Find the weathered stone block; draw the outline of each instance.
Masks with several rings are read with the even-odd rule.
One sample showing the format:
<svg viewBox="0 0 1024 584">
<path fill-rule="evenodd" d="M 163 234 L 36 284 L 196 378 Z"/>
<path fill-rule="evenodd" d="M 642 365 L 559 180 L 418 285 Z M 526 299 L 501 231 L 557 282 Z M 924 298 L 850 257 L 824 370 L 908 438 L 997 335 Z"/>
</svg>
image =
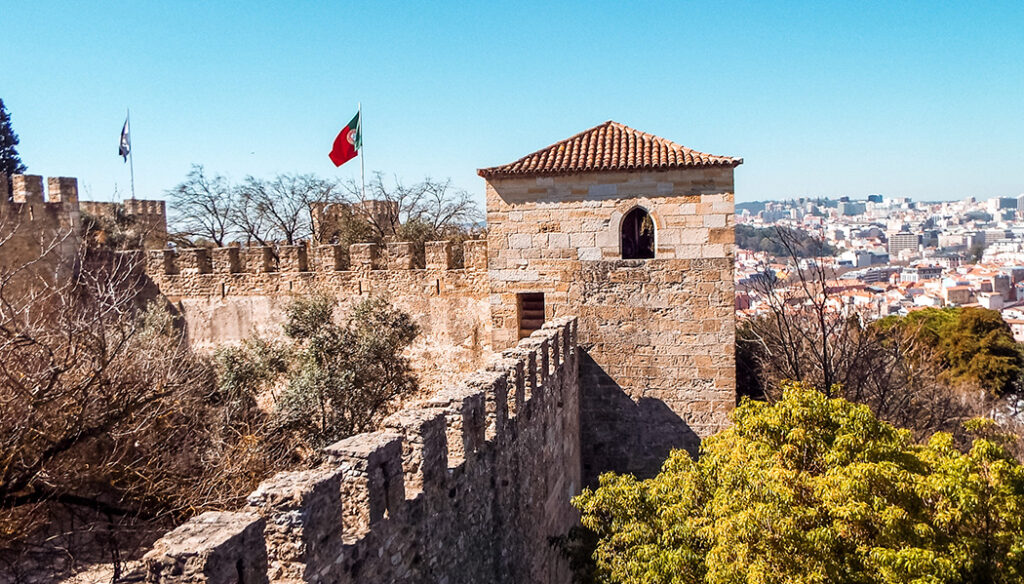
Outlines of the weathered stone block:
<svg viewBox="0 0 1024 584">
<path fill-rule="evenodd" d="M 153 250 L 146 252 L 146 273 L 152 277 L 177 274 L 176 258 L 175 249 L 169 249 Z"/>
<path fill-rule="evenodd" d="M 452 242 L 448 241 L 437 241 L 435 242 L 426 242 L 425 247 L 425 265 L 427 269 L 435 269 L 446 270 L 452 268 L 453 254 Z"/>
<path fill-rule="evenodd" d="M 79 202 L 78 195 L 78 183 L 76 178 L 66 177 L 51 177 L 47 179 L 47 188 L 50 202 L 76 204 Z"/>
<path fill-rule="evenodd" d="M 389 242 L 387 245 L 387 260 L 389 269 L 406 270 L 414 268 L 414 253 L 413 244 L 409 242 Z"/>
<path fill-rule="evenodd" d="M 330 244 L 315 247 L 315 270 L 321 272 L 329 272 L 345 270 L 347 266 L 346 253 L 347 249 L 343 245 L 335 244 Z"/>
<path fill-rule="evenodd" d="M 43 177 L 38 175 L 12 175 L 12 200 L 16 203 L 22 203 L 39 204 L 43 203 Z"/>
<path fill-rule="evenodd" d="M 276 264 L 274 252 L 272 248 L 268 246 L 253 246 L 245 249 L 245 268 L 247 272 L 256 274 L 274 272 L 276 271 Z"/>
<path fill-rule="evenodd" d="M 212 272 L 212 263 L 210 255 L 210 250 L 207 248 L 186 248 L 179 250 L 178 261 L 179 270 L 181 274 L 207 274 Z"/>
<path fill-rule="evenodd" d="M 282 245 L 278 247 L 279 261 L 279 269 L 283 272 L 304 272 L 308 271 L 308 253 L 305 245 Z"/>
<path fill-rule="evenodd" d="M 341 487 L 343 506 L 342 516 L 343 530 L 343 540 L 347 543 L 353 542 L 366 533 L 372 525 L 382 520 L 386 514 L 400 515 L 405 496 L 402 462 L 402 436 L 394 433 L 377 432 L 353 436 L 326 447 L 324 451 L 330 464 L 340 467 L 343 478 Z"/>
<path fill-rule="evenodd" d="M 445 489 L 445 480 L 448 463 L 448 455 L 445 436 L 446 431 L 444 411 L 438 408 L 404 409 L 388 417 L 382 424 L 387 431 L 403 436 L 402 463 L 405 482 L 405 495 L 411 498 L 422 492 L 427 492 L 429 496 L 434 496 Z"/>
<path fill-rule="evenodd" d="M 328 465 L 317 469 L 279 473 L 261 484 L 247 499 L 250 510 L 266 520 L 265 539 L 267 545 L 270 580 L 290 579 L 308 581 L 315 578 L 323 569 L 331 567 L 340 554 L 342 546 L 342 511 L 341 492 L 342 472 L 340 468 Z"/>
<path fill-rule="evenodd" d="M 364 243 L 350 245 L 349 251 L 350 269 L 363 271 L 370 270 L 381 269 L 381 262 L 379 245 L 371 243 Z"/>
<path fill-rule="evenodd" d="M 214 248 L 213 253 L 212 262 L 213 272 L 218 273 L 237 273 L 241 272 L 242 266 L 240 251 L 240 247 L 224 247 L 222 248 Z"/>
<path fill-rule="evenodd" d="M 470 240 L 463 243 L 464 249 L 465 268 L 475 270 L 486 270 L 488 263 L 488 244 L 487 240 Z"/>
<path fill-rule="evenodd" d="M 194 518 L 162 537 L 144 557 L 147 582 L 163 584 L 261 584 L 267 582 L 267 551 L 263 536 L 265 521 L 254 513 L 207 512 Z"/>
</svg>

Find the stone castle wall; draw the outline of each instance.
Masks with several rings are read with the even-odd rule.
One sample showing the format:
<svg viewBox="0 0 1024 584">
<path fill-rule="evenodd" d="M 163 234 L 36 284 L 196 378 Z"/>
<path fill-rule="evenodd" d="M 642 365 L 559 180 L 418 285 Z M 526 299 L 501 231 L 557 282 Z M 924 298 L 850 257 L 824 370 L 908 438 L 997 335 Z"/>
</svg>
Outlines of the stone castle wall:
<svg viewBox="0 0 1024 584">
<path fill-rule="evenodd" d="M 83 211 L 98 214 L 100 210 L 112 217 L 120 204 L 80 201 L 77 179 L 67 177 L 44 177 L 36 175 L 14 175 L 10 177 L 12 189 L 9 193 L 7 177 L 0 173 L 0 275 L 19 270 L 14 281 L 5 283 L 8 300 L 27 295 L 22 293 L 40 289 L 72 274 L 80 267 L 82 247 L 81 216 Z M 123 202 L 126 215 L 132 217 L 154 234 L 153 245 L 163 246 L 166 241 L 166 219 L 163 201 L 134 200 Z"/>
<path fill-rule="evenodd" d="M 388 417 L 382 431 L 354 436 L 326 448 L 329 462 L 314 470 L 281 473 L 263 483 L 248 499 L 248 507 L 236 512 L 209 512 L 195 518 L 164 536 L 145 557 L 148 581 L 165 584 L 194 583 L 326 582 L 568 583 L 571 578 L 567 562 L 550 543 L 550 537 L 564 535 L 578 519 L 568 500 L 581 489 L 577 320 L 568 318 L 550 322 L 516 347 L 502 353 L 465 383 Z"/>
<path fill-rule="evenodd" d="M 131 221 L 130 228 L 131 233 L 138 235 L 143 247 L 147 249 L 160 249 L 166 246 L 168 239 L 166 208 L 166 201 L 156 200 L 127 199 L 122 202 L 109 202 L 81 201 L 80 206 L 81 211 L 90 215 L 114 221 L 121 214 Z"/>
<path fill-rule="evenodd" d="M 9 285 L 20 291 L 52 284 L 55 280 L 72 272 L 77 264 L 77 253 L 80 243 L 80 220 L 77 179 L 64 177 L 47 178 L 45 193 L 43 177 L 35 175 L 15 175 L 11 177 L 12 190 L 9 194 L 7 176 L 0 174 L 0 244 L 4 248 L 0 258 L 0 273 L 8 274 L 16 270 L 20 271 Z M 21 292 L 4 289 L 8 300 L 20 296 Z"/>
<path fill-rule="evenodd" d="M 643 172 L 597 172 L 539 177 L 491 178 L 487 185 L 488 255 L 492 325 L 496 350 L 514 344 L 519 334 L 518 293 L 543 293 L 547 319 L 570 314 L 580 317 L 580 342 L 584 348 L 582 413 L 585 480 L 592 483 L 600 471 L 612 470 L 648 476 L 656 472 L 672 447 L 696 449 L 700 439 L 724 427 L 735 401 L 733 262 L 733 168 L 715 167 Z M 655 224 L 655 259 L 622 260 L 620 244 L 621 220 L 635 206 L 647 210 Z"/>
<path fill-rule="evenodd" d="M 647 476 L 656 472 L 672 447 L 696 450 L 700 439 L 725 427 L 735 400 L 733 265 L 733 168 L 714 167 L 640 172 L 605 172 L 543 177 L 492 178 L 487 185 L 487 242 L 466 242 L 465 268 L 453 269 L 450 243 L 433 242 L 420 252 L 407 243 L 392 243 L 383 248 L 372 245 L 262 248 L 180 249 L 149 252 L 147 269 L 164 294 L 183 309 L 192 345 L 212 347 L 254 334 L 279 334 L 285 307 L 293 295 L 320 289 L 339 299 L 343 308 L 368 294 L 382 294 L 414 317 L 424 330 L 412 359 L 442 380 L 479 366 L 490 353 L 515 345 L 520 335 L 520 293 L 543 293 L 546 319 L 579 315 L 583 347 L 583 462 L 586 482 L 593 483 L 600 472 L 611 470 Z M 655 224 L 655 259 L 621 260 L 620 238 L 622 217 L 638 205 L 647 211 Z"/>
<path fill-rule="evenodd" d="M 343 315 L 357 301 L 372 295 L 383 296 L 412 317 L 422 330 L 408 353 L 422 385 L 432 387 L 480 367 L 490 355 L 490 324 L 485 241 L 469 241 L 464 244 L 465 267 L 453 266 L 453 244 L 446 242 L 428 242 L 423 250 L 416 250 L 411 243 L 392 243 L 383 248 L 373 244 L 358 244 L 345 249 L 337 245 L 198 249 L 154 250 L 147 252 L 146 271 L 164 296 L 177 306 L 183 316 L 191 346 L 209 350 L 226 343 L 237 343 L 250 336 L 281 337 L 287 305 L 297 296 L 320 291 L 337 300 Z M 417 265 L 418 258 L 425 258 L 424 263 Z"/>
</svg>

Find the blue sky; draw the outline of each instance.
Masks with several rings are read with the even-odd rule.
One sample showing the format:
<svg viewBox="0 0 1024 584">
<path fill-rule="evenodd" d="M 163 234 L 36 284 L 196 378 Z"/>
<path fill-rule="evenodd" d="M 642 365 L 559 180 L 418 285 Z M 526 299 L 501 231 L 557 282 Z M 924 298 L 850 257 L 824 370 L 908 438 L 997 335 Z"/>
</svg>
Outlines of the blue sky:
<svg viewBox="0 0 1024 584">
<path fill-rule="evenodd" d="M 128 168 L 115 153 L 126 106 L 132 110 L 137 195 L 158 199 L 197 163 L 235 179 L 287 171 L 358 178 L 358 159 L 336 170 L 326 157 L 334 137 L 363 102 L 366 167 L 413 182 L 425 176 L 448 178 L 482 199 L 483 183 L 475 169 L 505 163 L 610 118 L 703 151 L 746 158 L 737 171 L 737 200 L 880 193 L 926 199 L 1015 195 L 1024 192 L 1024 2 L 835 2 L 584 2 L 449 3 L 331 2 L 33 2 L 1 0 L 0 90 L 21 140 L 19 151 L 32 174 L 78 176 L 84 197 L 105 201 L 129 194 Z"/>
</svg>

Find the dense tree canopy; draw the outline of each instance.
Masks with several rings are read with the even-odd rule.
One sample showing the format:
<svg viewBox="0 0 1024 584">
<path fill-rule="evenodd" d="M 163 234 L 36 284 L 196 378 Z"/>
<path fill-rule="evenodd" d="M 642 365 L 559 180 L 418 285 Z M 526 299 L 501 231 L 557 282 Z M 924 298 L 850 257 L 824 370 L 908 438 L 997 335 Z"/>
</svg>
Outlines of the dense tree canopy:
<svg viewBox="0 0 1024 584">
<path fill-rule="evenodd" d="M 299 298 L 288 307 L 285 333 L 291 340 L 283 354 L 291 356 L 278 368 L 287 380 L 279 401 L 276 416 L 281 424 L 315 447 L 322 447 L 335 441 L 370 429 L 395 403 L 396 399 L 416 392 L 417 384 L 408 358 L 402 354 L 418 335 L 419 329 L 408 314 L 394 307 L 382 297 L 370 297 L 354 305 L 348 315 L 348 321 L 344 326 L 334 323 L 335 302 L 325 295 L 317 294 L 306 298 Z"/>
<path fill-rule="evenodd" d="M 10 115 L 8 113 L 2 99 L 0 99 L 0 174 L 9 175 L 25 173 L 26 167 L 22 162 L 16 148 L 20 141 L 17 135 L 12 128 Z"/>
<path fill-rule="evenodd" d="M 910 433 L 878 420 L 867 407 L 836 399 L 797 384 L 789 384 L 778 404 L 747 402 L 736 410 L 732 427 L 704 441 L 698 462 L 677 450 L 655 478 L 641 482 L 629 475 L 605 474 L 598 490 L 585 490 L 574 502 L 582 512 L 582 524 L 596 536 L 591 577 L 598 582 L 645 583 L 918 583 L 1019 582 L 1024 575 L 1024 470 L 982 421 L 973 422 L 976 437 L 967 452 L 957 450 L 950 435 L 938 432 L 924 445 L 913 442 Z"/>
<path fill-rule="evenodd" d="M 879 322 L 880 327 L 914 330 L 921 339 L 936 349 L 944 370 L 943 375 L 950 383 L 974 383 L 995 395 L 1002 395 L 1013 391 L 1024 370 L 1024 357 L 1019 346 L 1015 341 L 1011 330 L 998 312 L 978 307 L 929 308 L 913 312 L 903 318 L 891 317 Z"/>
</svg>

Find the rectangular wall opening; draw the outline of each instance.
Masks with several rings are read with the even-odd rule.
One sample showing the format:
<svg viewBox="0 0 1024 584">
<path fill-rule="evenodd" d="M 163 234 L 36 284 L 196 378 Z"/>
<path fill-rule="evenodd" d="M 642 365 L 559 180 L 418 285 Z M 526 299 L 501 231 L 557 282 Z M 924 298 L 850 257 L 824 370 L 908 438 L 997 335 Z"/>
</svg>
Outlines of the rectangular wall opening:
<svg viewBox="0 0 1024 584">
<path fill-rule="evenodd" d="M 533 332 L 541 328 L 544 322 L 545 316 L 545 302 L 543 293 L 519 293 L 517 297 L 519 336 L 520 339 L 527 337 Z"/>
</svg>

